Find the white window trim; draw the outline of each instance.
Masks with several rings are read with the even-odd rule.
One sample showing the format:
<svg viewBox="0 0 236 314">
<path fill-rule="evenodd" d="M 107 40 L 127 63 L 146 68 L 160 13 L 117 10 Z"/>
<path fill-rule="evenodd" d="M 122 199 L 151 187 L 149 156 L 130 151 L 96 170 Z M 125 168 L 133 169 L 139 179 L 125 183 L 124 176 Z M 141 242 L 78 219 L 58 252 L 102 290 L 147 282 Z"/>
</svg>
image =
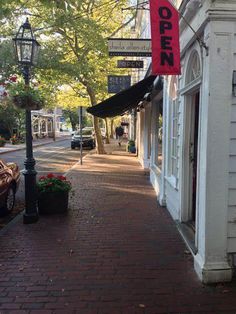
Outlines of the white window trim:
<svg viewBox="0 0 236 314">
<path fill-rule="evenodd" d="M 174 188 L 177 190 L 177 178 L 175 176 L 171 175 L 172 176 L 165 176 L 166 181 Z"/>
<path fill-rule="evenodd" d="M 153 169 L 157 171 L 154 172 L 158 172 L 156 173 L 161 174 L 162 170 L 163 169 L 158 166 L 158 160 L 159 148 L 158 135 L 160 127 L 157 123 L 160 114 L 159 109 L 156 108 L 155 110 L 154 129 L 155 138 L 154 139 L 154 145 L 155 149 L 153 161 Z M 162 146 L 163 144 L 163 137 L 162 139 Z M 162 167 L 163 165 L 163 160 L 162 162 Z M 163 125 L 162 126 L 163 128 Z M 163 152 L 162 153 L 163 155 Z"/>
<path fill-rule="evenodd" d="M 162 171 L 162 169 L 160 168 L 155 164 L 154 163 L 151 167 L 151 168 L 159 177 L 161 175 Z"/>
<path fill-rule="evenodd" d="M 174 172 L 172 166 L 172 162 L 174 158 L 176 161 L 176 166 L 178 169 L 177 164 L 178 158 L 178 129 L 176 130 L 177 134 L 173 134 L 174 121 L 177 125 L 178 126 L 178 98 L 175 99 L 170 102 L 171 109 L 170 107 L 170 142 L 169 146 L 170 152 L 168 159 L 168 177 L 175 177 L 174 174 Z M 173 155 L 173 140 L 176 141 L 176 148 L 175 155 Z M 176 106 L 177 108 L 175 108 L 175 116 L 173 116 L 174 112 L 174 106 Z M 174 185 L 176 186 L 176 182 Z M 177 182 L 177 177 L 176 180 Z M 173 181 L 172 179 L 171 182 Z"/>
</svg>

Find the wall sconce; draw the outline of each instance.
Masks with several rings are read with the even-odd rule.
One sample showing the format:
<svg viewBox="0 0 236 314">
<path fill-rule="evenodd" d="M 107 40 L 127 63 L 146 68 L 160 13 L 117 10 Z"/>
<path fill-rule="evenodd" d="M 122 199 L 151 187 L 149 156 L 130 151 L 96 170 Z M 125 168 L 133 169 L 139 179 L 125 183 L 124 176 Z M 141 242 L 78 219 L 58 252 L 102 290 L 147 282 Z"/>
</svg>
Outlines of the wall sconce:
<svg viewBox="0 0 236 314">
<path fill-rule="evenodd" d="M 236 97 L 236 72 L 234 69 L 233 73 L 232 84 L 232 92 L 234 97 Z"/>
</svg>

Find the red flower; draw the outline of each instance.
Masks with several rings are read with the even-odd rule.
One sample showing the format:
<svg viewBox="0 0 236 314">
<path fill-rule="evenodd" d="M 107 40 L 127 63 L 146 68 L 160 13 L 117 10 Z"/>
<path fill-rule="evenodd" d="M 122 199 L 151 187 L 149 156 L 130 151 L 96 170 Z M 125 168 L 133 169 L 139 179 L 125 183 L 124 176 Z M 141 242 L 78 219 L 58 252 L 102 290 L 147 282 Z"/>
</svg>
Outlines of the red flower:
<svg viewBox="0 0 236 314">
<path fill-rule="evenodd" d="M 66 177 L 61 175 L 60 174 L 57 178 L 60 180 L 65 181 L 66 179 Z"/>
<path fill-rule="evenodd" d="M 17 81 L 17 77 L 15 75 L 10 77 L 9 76 L 9 80 L 12 82 L 16 82 Z"/>
<path fill-rule="evenodd" d="M 42 176 L 38 179 L 41 181 L 45 180 L 47 178 L 44 176 Z"/>
<path fill-rule="evenodd" d="M 48 175 L 47 173 L 47 178 L 54 178 L 54 174 L 53 173 L 49 173 Z"/>
<path fill-rule="evenodd" d="M 4 90 L 3 96 L 7 96 L 9 94 L 5 91 Z"/>
</svg>

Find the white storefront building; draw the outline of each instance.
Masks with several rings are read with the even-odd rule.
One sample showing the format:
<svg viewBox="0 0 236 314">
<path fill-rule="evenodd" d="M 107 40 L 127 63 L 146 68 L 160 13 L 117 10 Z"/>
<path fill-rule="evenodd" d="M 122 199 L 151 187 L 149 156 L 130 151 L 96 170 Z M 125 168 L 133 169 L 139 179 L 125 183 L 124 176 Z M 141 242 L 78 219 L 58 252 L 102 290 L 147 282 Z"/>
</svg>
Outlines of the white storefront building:
<svg viewBox="0 0 236 314">
<path fill-rule="evenodd" d="M 174 1 L 180 12 L 181 76 L 163 76 L 163 91 L 156 94 L 149 103 L 145 102 L 143 110 L 138 114 L 137 135 L 137 142 L 140 161 L 144 168 L 150 168 L 150 179 L 156 191 L 159 203 L 167 208 L 177 225 L 194 257 L 194 267 L 199 277 L 203 282 L 207 283 L 231 280 L 232 277 L 236 247 L 236 87 L 234 96 L 233 89 L 234 85 L 233 74 L 236 69 L 236 1 L 204 0 L 185 0 L 183 1 Z M 139 16 L 140 30 L 146 29 L 146 37 L 150 36 L 148 29 L 149 13 L 142 11 Z"/>
</svg>

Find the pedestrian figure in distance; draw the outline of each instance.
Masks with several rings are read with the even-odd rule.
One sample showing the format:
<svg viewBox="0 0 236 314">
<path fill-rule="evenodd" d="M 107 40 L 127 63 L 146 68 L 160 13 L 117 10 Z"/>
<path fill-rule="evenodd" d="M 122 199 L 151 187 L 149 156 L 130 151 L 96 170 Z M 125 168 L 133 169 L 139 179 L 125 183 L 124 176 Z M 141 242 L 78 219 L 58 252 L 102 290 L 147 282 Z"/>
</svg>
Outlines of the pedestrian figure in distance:
<svg viewBox="0 0 236 314">
<path fill-rule="evenodd" d="M 120 125 L 118 128 L 117 126 L 115 130 L 116 134 L 116 138 L 118 139 L 118 145 L 121 146 L 121 143 L 123 138 L 124 130 L 122 126 Z"/>
<path fill-rule="evenodd" d="M 116 127 L 115 130 L 115 136 L 117 140 L 118 138 L 118 128 L 120 127 Z"/>
</svg>

